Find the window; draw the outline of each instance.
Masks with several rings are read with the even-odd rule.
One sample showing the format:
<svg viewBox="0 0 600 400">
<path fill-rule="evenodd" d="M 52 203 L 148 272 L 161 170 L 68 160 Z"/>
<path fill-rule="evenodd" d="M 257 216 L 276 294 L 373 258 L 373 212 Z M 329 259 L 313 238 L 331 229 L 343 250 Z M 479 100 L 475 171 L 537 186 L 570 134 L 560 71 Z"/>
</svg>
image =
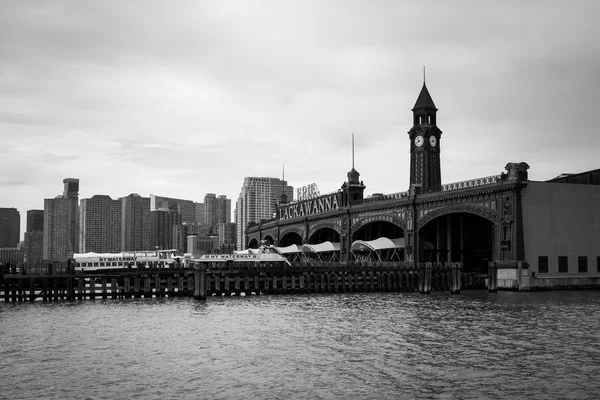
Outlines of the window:
<svg viewBox="0 0 600 400">
<path fill-rule="evenodd" d="M 546 256 L 539 256 L 538 259 L 538 272 L 541 273 L 548 273 L 548 257 Z"/>
<path fill-rule="evenodd" d="M 559 256 L 558 259 L 558 272 L 561 273 L 568 273 L 568 257 L 566 256 Z"/>
<path fill-rule="evenodd" d="M 587 273 L 588 271 L 588 263 L 587 256 L 579 256 L 578 259 L 578 272 L 581 273 Z"/>
</svg>

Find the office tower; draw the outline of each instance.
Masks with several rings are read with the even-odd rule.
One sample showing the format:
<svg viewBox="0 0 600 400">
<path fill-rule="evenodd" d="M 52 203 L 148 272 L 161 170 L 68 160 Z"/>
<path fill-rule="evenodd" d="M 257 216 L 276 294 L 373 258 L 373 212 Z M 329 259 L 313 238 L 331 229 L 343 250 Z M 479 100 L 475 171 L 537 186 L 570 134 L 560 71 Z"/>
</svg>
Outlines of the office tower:
<svg viewBox="0 0 600 400">
<path fill-rule="evenodd" d="M 218 226 L 218 207 L 216 194 L 212 193 L 207 193 L 204 198 L 205 216 L 205 223 L 210 226 Z"/>
<path fill-rule="evenodd" d="M 16 248 L 20 240 L 20 212 L 15 208 L 0 208 L 0 248 Z"/>
<path fill-rule="evenodd" d="M 217 199 L 218 215 L 218 223 L 231 223 L 231 199 L 227 199 L 226 195 L 219 195 Z"/>
<path fill-rule="evenodd" d="M 69 178 L 63 179 L 64 187 L 63 195 L 60 195 L 53 199 L 44 199 L 44 222 L 43 245 L 43 256 L 44 260 L 53 261 L 64 261 L 73 257 L 73 253 L 77 253 L 79 249 L 78 208 L 78 201 L 79 179 Z"/>
<path fill-rule="evenodd" d="M 173 227 L 173 248 L 184 254 L 187 250 L 187 237 L 191 235 L 202 236 L 209 236 L 211 232 L 211 227 L 205 224 L 200 224 L 178 224 Z"/>
<path fill-rule="evenodd" d="M 181 213 L 172 209 L 168 209 L 166 210 L 155 210 L 150 212 L 151 230 L 151 247 L 159 249 L 174 249 L 173 231 L 173 227 L 182 223 Z"/>
<path fill-rule="evenodd" d="M 288 183 L 278 178 L 262 177 L 246 177 L 236 204 L 237 241 L 237 246 L 238 250 L 244 249 L 246 245 L 245 234 L 248 223 L 254 222 L 258 222 L 263 219 L 269 219 L 273 218 L 276 211 L 276 205 L 280 200 L 281 193 L 285 193 L 290 201 L 293 197 L 293 187 L 286 184 Z"/>
<path fill-rule="evenodd" d="M 116 253 L 121 251 L 121 200 L 113 200 L 109 195 L 95 195 L 90 199 L 82 199 L 80 206 L 80 249 L 81 253 L 93 252 L 100 253 Z"/>
<path fill-rule="evenodd" d="M 195 223 L 198 224 L 205 224 L 206 219 L 205 218 L 205 208 L 204 203 L 202 203 L 194 202 L 195 210 Z"/>
<path fill-rule="evenodd" d="M 43 231 L 44 223 L 44 210 L 27 210 L 27 217 L 26 232 L 39 231 Z"/>
<path fill-rule="evenodd" d="M 228 222 L 224 223 L 220 223 L 218 228 L 219 248 L 220 252 L 224 254 L 229 254 L 233 252 L 236 248 L 236 238 L 237 232 L 235 223 Z"/>
<path fill-rule="evenodd" d="M 134 193 L 120 199 L 121 203 L 121 251 L 140 251 L 149 250 L 153 248 L 150 237 L 151 228 L 150 221 L 150 197 L 146 198 Z"/>
<path fill-rule="evenodd" d="M 24 244 L 24 254 L 25 262 L 32 264 L 40 264 L 43 259 L 43 242 L 44 214 L 44 210 L 27 210 L 27 221 Z"/>
<path fill-rule="evenodd" d="M 194 202 L 190 200 L 186 200 L 157 196 L 153 194 L 150 194 L 150 211 L 169 209 L 178 212 L 181 214 L 181 222 L 190 224 L 194 223 L 196 219 L 195 214 L 196 207 Z"/>
</svg>

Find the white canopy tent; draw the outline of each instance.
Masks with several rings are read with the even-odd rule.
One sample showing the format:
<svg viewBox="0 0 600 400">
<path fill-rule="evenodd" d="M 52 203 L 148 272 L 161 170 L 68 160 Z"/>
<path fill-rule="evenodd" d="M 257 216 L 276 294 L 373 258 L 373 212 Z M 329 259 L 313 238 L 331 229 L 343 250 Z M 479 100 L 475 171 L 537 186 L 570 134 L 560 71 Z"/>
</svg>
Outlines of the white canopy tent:
<svg viewBox="0 0 600 400">
<path fill-rule="evenodd" d="M 277 250 L 291 262 L 295 262 L 300 261 L 302 253 L 302 246 L 300 245 L 293 244 L 285 247 L 277 247 Z"/>
<path fill-rule="evenodd" d="M 377 258 L 377 261 L 402 261 L 402 255 L 405 244 L 404 238 L 390 239 L 386 237 L 381 237 L 377 239 L 369 241 L 357 240 L 352 243 L 351 250 L 355 260 L 371 260 L 371 255 L 375 254 Z M 368 253 L 365 255 L 356 253 Z"/>
<path fill-rule="evenodd" d="M 340 243 L 338 242 L 333 242 L 328 241 L 318 244 L 306 244 L 302 246 L 302 252 L 307 255 L 314 255 L 318 261 L 325 261 L 329 262 L 334 261 L 339 261 Z"/>
</svg>

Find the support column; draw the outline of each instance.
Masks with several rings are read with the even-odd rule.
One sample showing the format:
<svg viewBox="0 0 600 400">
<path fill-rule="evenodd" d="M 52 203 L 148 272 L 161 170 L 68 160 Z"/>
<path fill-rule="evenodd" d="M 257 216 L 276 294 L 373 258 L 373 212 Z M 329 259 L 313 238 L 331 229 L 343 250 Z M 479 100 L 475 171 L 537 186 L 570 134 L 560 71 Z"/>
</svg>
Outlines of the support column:
<svg viewBox="0 0 600 400">
<path fill-rule="evenodd" d="M 464 215 L 461 214 L 459 217 L 459 221 L 460 239 L 460 261 L 464 266 Z"/>
<path fill-rule="evenodd" d="M 451 230 L 452 226 L 451 219 L 452 215 L 448 214 L 446 217 L 446 231 L 447 253 L 447 262 L 452 262 L 452 237 Z"/>
<path fill-rule="evenodd" d="M 442 227 L 441 220 L 442 219 L 438 218 L 436 224 L 436 235 L 437 233 L 436 242 L 436 260 L 438 263 L 442 262 L 442 255 L 441 251 L 442 245 L 442 233 L 441 231 Z"/>
</svg>

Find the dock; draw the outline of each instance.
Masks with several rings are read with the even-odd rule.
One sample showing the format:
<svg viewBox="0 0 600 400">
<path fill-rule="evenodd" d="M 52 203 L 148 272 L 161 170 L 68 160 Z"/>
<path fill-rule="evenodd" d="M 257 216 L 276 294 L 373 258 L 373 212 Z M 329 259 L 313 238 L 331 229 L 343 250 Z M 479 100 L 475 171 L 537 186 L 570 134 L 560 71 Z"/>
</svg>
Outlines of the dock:
<svg viewBox="0 0 600 400">
<path fill-rule="evenodd" d="M 409 262 L 367 263 L 293 263 L 291 267 L 267 263 L 259 267 L 253 263 L 238 263 L 226 265 L 222 263 L 196 265 L 190 268 L 131 271 L 124 270 L 117 273 L 74 273 L 67 269 L 55 267 L 45 271 L 31 268 L 11 269 L 3 268 L 0 274 L 0 301 L 11 302 L 143 298 L 174 297 L 192 297 L 201 300 L 214 296 L 267 295 L 318 293 L 373 292 L 394 292 L 411 291 L 426 294 L 436 291 L 448 291 L 454 294 L 466 289 L 486 289 L 485 275 L 462 271 L 461 263 L 413 263 Z"/>
</svg>

